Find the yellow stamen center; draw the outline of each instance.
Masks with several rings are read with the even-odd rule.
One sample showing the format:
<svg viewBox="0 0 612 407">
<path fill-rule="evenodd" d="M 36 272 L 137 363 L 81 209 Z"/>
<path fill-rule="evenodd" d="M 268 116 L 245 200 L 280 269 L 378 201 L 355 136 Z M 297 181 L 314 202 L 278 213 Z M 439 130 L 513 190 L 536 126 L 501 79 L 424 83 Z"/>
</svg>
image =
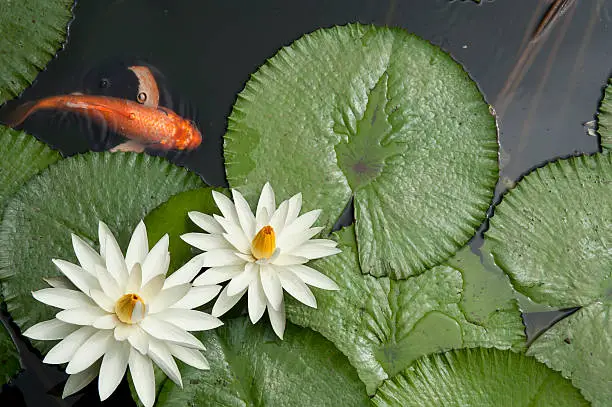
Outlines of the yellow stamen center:
<svg viewBox="0 0 612 407">
<path fill-rule="evenodd" d="M 276 249 L 275 234 L 273 227 L 268 225 L 263 227 L 257 234 L 254 238 L 251 245 L 252 249 L 252 255 L 257 259 L 266 259 L 270 258 Z"/>
<path fill-rule="evenodd" d="M 146 307 L 143 299 L 137 294 L 125 294 L 116 301 L 115 308 L 115 313 L 118 319 L 122 322 L 128 324 L 138 323 L 144 318 Z"/>
</svg>

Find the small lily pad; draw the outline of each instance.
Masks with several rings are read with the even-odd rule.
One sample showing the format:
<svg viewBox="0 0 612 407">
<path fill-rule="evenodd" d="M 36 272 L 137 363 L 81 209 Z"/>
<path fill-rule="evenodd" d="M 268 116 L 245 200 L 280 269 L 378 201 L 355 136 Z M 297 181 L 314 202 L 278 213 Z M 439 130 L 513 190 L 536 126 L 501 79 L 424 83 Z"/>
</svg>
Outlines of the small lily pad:
<svg viewBox="0 0 612 407">
<path fill-rule="evenodd" d="M 0 9 L 0 105 L 17 95 L 33 82 L 36 76 L 54 56 L 66 38 L 68 30 L 68 24 L 72 17 L 73 0 L 21 0 L 19 1 L 1 1 Z"/>
<path fill-rule="evenodd" d="M 508 193 L 496 209 L 486 236 L 485 248 L 492 254 L 496 262 L 510 277 L 516 289 L 537 302 L 559 308 L 584 307 L 557 323 L 532 343 L 529 353 L 572 380 L 582 391 L 586 398 L 597 406 L 607 406 L 612 398 L 611 382 L 612 326 L 610 317 L 612 296 L 612 163 L 612 155 L 607 152 L 590 156 L 580 156 L 551 163 L 529 174 Z"/>
<path fill-rule="evenodd" d="M 332 341 L 349 359 L 366 385 L 369 394 L 373 394 L 383 381 L 399 373 L 421 356 L 448 349 L 479 346 L 522 349 L 525 343 L 524 328 L 518 308 L 508 281 L 486 272 L 471 252 L 463 251 L 455 260 L 455 266 L 440 265 L 422 274 L 405 280 L 394 280 L 363 275 L 359 268 L 353 226 L 334 234 L 343 253 L 311 262 L 311 266 L 333 279 L 340 287 L 339 291 L 313 290 L 319 308 L 313 309 L 288 298 L 286 306 L 288 319 L 294 323 L 314 329 Z"/>
<path fill-rule="evenodd" d="M 361 271 L 377 276 L 389 276 L 395 279 L 419 274 L 450 257 L 469 240 L 485 217 L 498 175 L 498 146 L 495 120 L 477 87 L 460 65 L 439 48 L 416 36 L 399 29 L 350 24 L 346 26 L 319 30 L 303 37 L 280 51 L 256 72 L 239 95 L 229 120 L 225 141 L 226 170 L 230 185 L 241 190 L 253 204 L 263 184 L 269 180 L 281 200 L 302 191 L 306 210 L 321 208 L 323 212 L 319 222 L 328 232 L 353 197 Z"/>
<path fill-rule="evenodd" d="M 0 322 L 0 388 L 12 378 L 21 369 L 19 355 L 15 345 L 9 333 L 1 321 Z"/>
<path fill-rule="evenodd" d="M 20 328 L 24 330 L 34 324 L 52 318 L 54 314 L 54 309 L 36 301 L 30 293 L 45 286 L 43 278 L 59 276 L 60 272 L 53 266 L 51 259 L 58 258 L 77 262 L 71 243 L 71 233 L 75 233 L 92 245 L 96 245 L 98 221 L 103 220 L 116 234 L 121 247 L 126 248 L 133 229 L 146 214 L 176 193 L 204 186 L 199 177 L 162 159 L 139 154 L 115 153 L 89 153 L 59 161 L 41 174 L 33 178 L 7 202 L 3 221 L 0 227 L 0 273 L 6 278 L 3 282 L 3 291 L 8 310 Z M 49 342 L 39 342 L 40 349 L 49 349 Z"/>
<path fill-rule="evenodd" d="M 604 93 L 604 97 L 602 101 L 598 112 L 597 119 L 598 132 L 600 136 L 600 142 L 602 149 L 612 149 L 612 78 L 610 78 Z"/>
<path fill-rule="evenodd" d="M 589 406 L 588 402 L 581 396 L 580 392 L 558 373 L 539 363 L 533 358 L 509 351 L 482 348 L 460 350 L 427 356 L 417 361 L 413 366 L 382 385 L 373 399 L 374 406 L 432 407 L 445 406 L 505 406 L 522 407 L 541 406 L 568 407 Z"/>
<path fill-rule="evenodd" d="M 207 349 L 206 357 L 210 364 L 210 371 L 202 371 L 182 364 L 181 372 L 184 385 L 183 390 L 170 380 L 165 380 L 159 388 L 155 407 L 214 406 L 370 406 L 364 386 L 344 355 L 335 348 L 332 343 L 316 332 L 287 324 L 285 340 L 279 340 L 269 328 L 262 324 L 252 325 L 248 318 L 240 318 L 227 321 L 225 325 L 213 331 L 205 332 L 198 335 Z"/>
</svg>

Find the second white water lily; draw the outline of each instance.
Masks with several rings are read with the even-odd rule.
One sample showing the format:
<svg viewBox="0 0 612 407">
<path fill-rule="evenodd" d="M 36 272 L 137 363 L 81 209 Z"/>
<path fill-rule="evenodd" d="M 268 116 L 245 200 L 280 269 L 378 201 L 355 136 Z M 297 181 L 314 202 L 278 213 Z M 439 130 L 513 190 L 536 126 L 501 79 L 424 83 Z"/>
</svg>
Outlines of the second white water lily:
<svg viewBox="0 0 612 407">
<path fill-rule="evenodd" d="M 205 347 L 190 331 L 208 330 L 222 325 L 221 321 L 210 315 L 193 309 L 209 301 L 219 293 L 221 286 L 193 287 L 191 281 L 200 270 L 199 262 L 190 262 L 166 279 L 170 260 L 167 234 L 149 251 L 146 227 L 142 221 L 133 233 L 125 258 L 115 238 L 106 225 L 100 221 L 99 230 L 100 250 L 99 254 L 76 235 L 72 236 L 73 248 L 81 266 L 62 260 L 53 261 L 67 279 L 48 279 L 51 287 L 34 292 L 33 296 L 39 301 L 62 310 L 51 320 L 37 324 L 27 330 L 23 335 L 36 340 L 62 340 L 46 354 L 44 362 L 52 364 L 68 363 L 66 371 L 70 376 L 64 388 L 64 397 L 79 391 L 99 375 L 98 386 L 101 400 L 108 398 L 120 383 L 128 367 L 138 396 L 146 407 L 153 406 L 155 399 L 155 381 L 152 362 L 158 365 L 171 380 L 182 387 L 182 379 L 174 357 L 198 369 L 208 369 L 208 364 L 201 352 Z"/>
<path fill-rule="evenodd" d="M 315 210 L 299 215 L 302 205 L 302 195 L 298 194 L 283 202 L 277 208 L 272 188 L 267 182 L 262 189 L 255 216 L 244 198 L 237 190 L 232 190 L 233 202 L 223 194 L 213 191 L 213 197 L 223 216 L 212 216 L 198 212 L 189 212 L 189 218 L 207 233 L 190 233 L 180 236 L 184 241 L 206 252 L 195 257 L 193 261 L 200 260 L 203 267 L 210 267 L 194 281 L 194 285 L 211 285 L 231 280 L 221 293 L 212 310 L 213 316 L 221 316 L 234 306 L 248 290 L 248 310 L 251 321 L 256 324 L 267 310 L 274 332 L 282 339 L 285 327 L 284 290 L 304 304 L 316 308 L 316 300 L 308 285 L 328 290 L 337 290 L 338 286 L 330 278 L 304 264 L 310 260 L 329 256 L 340 252 L 335 241 L 324 239 L 312 239 L 324 228 L 312 226 L 320 215 L 320 210 Z"/>
</svg>

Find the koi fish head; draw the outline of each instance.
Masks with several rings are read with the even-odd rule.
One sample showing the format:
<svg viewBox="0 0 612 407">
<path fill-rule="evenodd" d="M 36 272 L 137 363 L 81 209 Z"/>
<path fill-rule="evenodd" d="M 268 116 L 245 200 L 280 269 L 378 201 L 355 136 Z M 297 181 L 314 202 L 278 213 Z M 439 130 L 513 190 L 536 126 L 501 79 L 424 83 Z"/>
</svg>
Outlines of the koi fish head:
<svg viewBox="0 0 612 407">
<path fill-rule="evenodd" d="M 197 148 L 201 144 L 202 136 L 200 132 L 195 123 L 189 120 L 181 120 L 178 131 L 177 135 L 176 146 L 179 149 L 184 150 L 182 149 L 191 150 Z"/>
</svg>

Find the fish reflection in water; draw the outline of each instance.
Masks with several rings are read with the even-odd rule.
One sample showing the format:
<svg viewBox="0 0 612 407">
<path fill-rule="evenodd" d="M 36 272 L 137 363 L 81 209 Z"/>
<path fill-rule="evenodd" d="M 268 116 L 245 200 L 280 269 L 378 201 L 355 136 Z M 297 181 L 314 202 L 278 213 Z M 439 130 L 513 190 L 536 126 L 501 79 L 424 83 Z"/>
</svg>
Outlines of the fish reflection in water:
<svg viewBox="0 0 612 407">
<path fill-rule="evenodd" d="M 57 110 L 75 113 L 83 116 L 97 124 L 106 126 L 112 131 L 125 137 L 129 140 L 114 147 L 110 151 L 125 151 L 142 152 L 146 148 L 161 150 L 191 150 L 196 148 L 201 144 L 202 138 L 201 134 L 194 122 L 182 117 L 172 110 L 159 105 L 159 89 L 154 76 L 150 69 L 145 66 L 131 66 L 127 68 L 135 74 L 138 80 L 138 91 L 136 101 L 109 96 L 97 95 L 86 95 L 79 93 L 47 97 L 33 102 L 27 102 L 18 107 L 5 121 L 8 126 L 16 127 L 23 123 L 30 115 L 42 110 Z M 104 79 L 106 87 L 110 85 L 109 80 Z"/>
</svg>

